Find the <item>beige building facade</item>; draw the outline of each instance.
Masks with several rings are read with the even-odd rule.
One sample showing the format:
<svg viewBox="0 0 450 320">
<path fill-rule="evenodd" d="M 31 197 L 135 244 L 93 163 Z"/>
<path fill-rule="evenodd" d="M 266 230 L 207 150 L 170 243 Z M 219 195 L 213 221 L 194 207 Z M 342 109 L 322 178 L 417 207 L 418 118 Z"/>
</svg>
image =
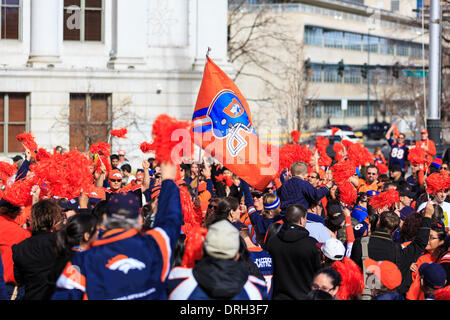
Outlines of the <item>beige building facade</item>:
<svg viewBox="0 0 450 320">
<path fill-rule="evenodd" d="M 410 131 L 410 124 L 415 122 L 418 105 L 398 103 L 397 114 L 391 112 L 396 103 L 409 99 L 411 92 L 404 92 L 401 79 L 407 75 L 403 70 L 422 70 L 427 68 L 428 34 L 422 27 L 415 11 L 417 4 L 417 0 L 387 1 L 366 0 L 354 1 L 316 0 L 318 1 L 295 1 L 295 3 L 278 3 L 262 4 L 257 1 L 248 1 L 247 8 L 250 16 L 263 9 L 268 15 L 278 16 L 294 39 L 300 44 L 298 49 L 302 51 L 303 62 L 308 61 L 309 76 L 305 79 L 308 83 L 305 93 L 306 106 L 302 109 L 303 131 L 313 131 L 327 124 L 347 124 L 356 130 L 376 120 L 399 123 L 401 131 Z M 253 106 L 259 116 L 263 114 L 273 122 L 261 120 L 261 129 L 279 127 L 287 132 L 296 128 L 293 122 L 282 120 L 287 116 L 294 117 L 299 114 L 278 111 L 272 112 L 255 99 Z M 266 88 L 250 77 L 243 76 L 237 79 L 237 83 L 252 96 L 263 95 Z M 366 63 L 369 67 L 370 84 L 364 76 L 363 67 Z M 343 71 L 339 72 L 339 62 L 343 63 Z M 300 66 L 299 71 L 307 71 Z M 415 95 L 422 97 L 421 91 Z M 395 72 L 395 65 L 399 66 Z"/>
</svg>

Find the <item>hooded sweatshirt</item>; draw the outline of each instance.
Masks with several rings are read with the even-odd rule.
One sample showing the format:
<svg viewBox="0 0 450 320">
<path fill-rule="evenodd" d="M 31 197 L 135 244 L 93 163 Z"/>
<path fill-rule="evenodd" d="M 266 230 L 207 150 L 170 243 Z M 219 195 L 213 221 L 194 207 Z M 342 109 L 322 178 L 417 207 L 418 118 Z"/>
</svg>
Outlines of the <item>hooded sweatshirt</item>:
<svg viewBox="0 0 450 320">
<path fill-rule="evenodd" d="M 268 240 L 266 248 L 272 258 L 274 271 L 273 282 L 273 300 L 303 300 L 311 290 L 312 281 L 315 274 L 320 268 L 320 255 L 316 240 L 309 236 L 309 232 L 303 227 L 289 223 L 285 223 L 277 234 Z"/>
</svg>

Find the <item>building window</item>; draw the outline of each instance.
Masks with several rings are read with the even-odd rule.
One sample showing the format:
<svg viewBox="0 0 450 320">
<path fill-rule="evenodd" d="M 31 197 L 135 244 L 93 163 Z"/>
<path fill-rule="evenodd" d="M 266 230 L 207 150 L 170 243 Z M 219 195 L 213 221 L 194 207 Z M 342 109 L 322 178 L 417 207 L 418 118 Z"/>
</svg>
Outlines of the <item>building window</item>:
<svg viewBox="0 0 450 320">
<path fill-rule="evenodd" d="M 350 33 L 346 32 L 344 35 L 345 43 L 345 49 L 359 51 L 361 51 L 362 37 L 360 34 Z"/>
<path fill-rule="evenodd" d="M 391 0 L 391 11 L 399 11 L 400 9 L 400 1 L 398 0 Z"/>
<path fill-rule="evenodd" d="M 380 53 L 383 54 L 393 55 L 394 53 L 395 43 L 393 40 L 384 38 L 380 38 Z"/>
<path fill-rule="evenodd" d="M 0 24 L 0 39 L 19 39 L 20 14 L 20 0 L 1 0 L 0 7 L 0 17 L 1 15 Z"/>
<path fill-rule="evenodd" d="M 411 56 L 415 58 L 421 58 L 422 56 L 422 45 L 420 44 L 412 43 L 411 46 Z"/>
<path fill-rule="evenodd" d="M 323 103 L 324 111 L 324 116 L 328 118 L 328 117 L 332 118 L 337 117 L 342 117 L 341 101 L 326 101 Z"/>
<path fill-rule="evenodd" d="M 343 32 L 330 30 L 325 30 L 324 33 L 324 45 L 325 47 L 336 48 L 342 48 L 343 46 Z"/>
<path fill-rule="evenodd" d="M 312 65 L 310 69 L 309 80 L 311 82 L 322 82 L 322 67 L 319 65 Z"/>
<path fill-rule="evenodd" d="M 83 152 L 87 151 L 91 144 L 101 141 L 107 141 L 108 137 L 108 133 L 111 128 L 111 96 L 108 94 L 77 94 L 70 94 L 69 119 L 70 143 L 70 149 L 75 148 Z"/>
<path fill-rule="evenodd" d="M 378 52 L 378 46 L 379 38 L 374 36 L 370 36 L 364 35 L 363 37 L 363 41 L 364 51 L 376 52 Z"/>
<path fill-rule="evenodd" d="M 64 40 L 85 41 L 103 41 L 103 0 L 64 0 Z"/>
<path fill-rule="evenodd" d="M 344 116 L 347 117 L 361 117 L 361 103 L 357 101 L 348 101 L 347 109 L 344 112 Z"/>
<path fill-rule="evenodd" d="M 409 43 L 401 41 L 398 41 L 397 44 L 397 50 L 396 54 L 399 56 L 408 56 L 409 54 Z"/>
<path fill-rule="evenodd" d="M 324 82 L 333 83 L 338 83 L 342 82 L 342 77 L 339 76 L 338 72 L 337 67 L 333 66 L 325 66 L 324 69 Z"/>
<path fill-rule="evenodd" d="M 306 26 L 305 29 L 305 43 L 311 45 L 322 46 L 323 44 L 323 29 L 321 28 Z"/>
<path fill-rule="evenodd" d="M 29 96 L 25 93 L 0 93 L 0 153 L 6 153 L 23 152 L 22 144 L 17 139 L 17 135 L 27 131 L 29 126 Z"/>
<path fill-rule="evenodd" d="M 346 67 L 344 74 L 344 81 L 345 83 L 360 84 L 361 82 L 361 68 L 357 67 Z"/>
<path fill-rule="evenodd" d="M 305 110 L 308 114 L 307 113 L 307 117 L 314 118 L 318 119 L 322 117 L 322 103 L 314 102 L 310 102 Z"/>
</svg>

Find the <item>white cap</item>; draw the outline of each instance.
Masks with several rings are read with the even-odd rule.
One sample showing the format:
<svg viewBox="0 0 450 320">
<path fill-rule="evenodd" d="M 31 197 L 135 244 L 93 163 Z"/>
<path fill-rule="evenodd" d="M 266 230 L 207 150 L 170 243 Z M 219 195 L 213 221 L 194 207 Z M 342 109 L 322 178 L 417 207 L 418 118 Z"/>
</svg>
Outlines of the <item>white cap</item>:
<svg viewBox="0 0 450 320">
<path fill-rule="evenodd" d="M 322 245 L 321 250 L 326 257 L 332 260 L 341 260 L 344 258 L 345 254 L 345 248 L 342 242 L 339 240 L 335 238 L 330 238 Z"/>
</svg>

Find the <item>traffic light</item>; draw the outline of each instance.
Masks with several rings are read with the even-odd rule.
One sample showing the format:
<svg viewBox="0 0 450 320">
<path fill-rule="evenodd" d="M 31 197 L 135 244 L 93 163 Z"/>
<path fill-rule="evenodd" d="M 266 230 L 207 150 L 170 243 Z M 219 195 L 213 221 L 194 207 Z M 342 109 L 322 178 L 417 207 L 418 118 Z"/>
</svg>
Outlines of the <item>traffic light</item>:
<svg viewBox="0 0 450 320">
<path fill-rule="evenodd" d="M 399 64 L 400 63 L 396 62 L 393 67 L 392 74 L 393 72 L 393 77 L 398 78 L 399 76 L 399 68 L 400 70 Z"/>
<path fill-rule="evenodd" d="M 338 64 L 338 75 L 341 77 L 343 77 L 344 69 L 344 63 L 343 59 L 341 59 Z"/>
<path fill-rule="evenodd" d="M 368 66 L 367 63 L 363 63 L 365 64 L 361 67 L 361 74 L 362 78 L 366 79 L 367 77 Z"/>
</svg>

